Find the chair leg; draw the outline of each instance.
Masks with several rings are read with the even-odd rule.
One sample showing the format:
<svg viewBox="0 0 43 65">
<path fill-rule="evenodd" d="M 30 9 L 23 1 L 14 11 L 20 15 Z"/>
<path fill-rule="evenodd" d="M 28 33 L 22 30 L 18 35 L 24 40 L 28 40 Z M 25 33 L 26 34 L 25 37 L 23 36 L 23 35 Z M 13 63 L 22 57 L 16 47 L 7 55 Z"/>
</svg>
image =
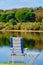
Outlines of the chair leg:
<svg viewBox="0 0 43 65">
<path fill-rule="evenodd" d="M 25 55 L 25 62 L 26 60 L 25 65 L 29 65 L 27 63 L 28 57 L 29 56 Z"/>
<path fill-rule="evenodd" d="M 24 56 L 24 64 L 26 65 L 25 59 L 26 61 L 26 56 Z"/>
<path fill-rule="evenodd" d="M 12 65 L 14 65 L 14 64 L 13 53 L 12 56 Z"/>
<path fill-rule="evenodd" d="M 31 62 L 29 63 L 33 64 L 34 61 L 35 65 L 40 65 L 36 62 L 36 58 L 40 55 L 35 56 L 35 58 L 32 54 L 28 56 L 32 57 L 31 58 Z"/>
<path fill-rule="evenodd" d="M 11 56 L 11 55 L 10 53 L 8 61 L 8 65 L 9 65 Z"/>
</svg>

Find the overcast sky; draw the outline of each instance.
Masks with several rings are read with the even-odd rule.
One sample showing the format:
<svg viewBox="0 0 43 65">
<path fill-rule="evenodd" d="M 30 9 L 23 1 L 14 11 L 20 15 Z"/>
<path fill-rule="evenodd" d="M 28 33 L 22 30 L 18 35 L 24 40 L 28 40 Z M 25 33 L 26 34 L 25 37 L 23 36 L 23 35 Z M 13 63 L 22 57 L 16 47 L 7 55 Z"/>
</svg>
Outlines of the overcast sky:
<svg viewBox="0 0 43 65">
<path fill-rule="evenodd" d="M 34 7 L 32 8 L 42 6 L 43 8 L 43 0 L 0 0 L 0 9 L 5 9 L 3 10 L 10 9 L 16 8 L 29 7 Z"/>
</svg>

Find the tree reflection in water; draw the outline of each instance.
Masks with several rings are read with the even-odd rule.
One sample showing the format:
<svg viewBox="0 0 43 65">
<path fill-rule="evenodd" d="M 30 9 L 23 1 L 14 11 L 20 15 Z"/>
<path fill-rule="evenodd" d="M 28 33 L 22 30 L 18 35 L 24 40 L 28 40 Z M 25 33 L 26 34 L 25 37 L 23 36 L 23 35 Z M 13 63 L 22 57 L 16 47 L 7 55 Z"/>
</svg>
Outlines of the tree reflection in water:
<svg viewBox="0 0 43 65">
<path fill-rule="evenodd" d="M 30 49 L 34 49 L 32 48 L 36 49 L 40 49 L 39 50 L 43 49 L 43 33 L 42 32 L 40 33 L 28 32 L 14 32 L 14 38 L 15 37 L 22 37 L 23 39 L 23 46 L 29 48 Z M 10 38 L 11 36 L 12 38 L 13 34 L 12 32 L 2 32 L 4 33 L 0 32 L 0 46 L 10 46 Z"/>
</svg>

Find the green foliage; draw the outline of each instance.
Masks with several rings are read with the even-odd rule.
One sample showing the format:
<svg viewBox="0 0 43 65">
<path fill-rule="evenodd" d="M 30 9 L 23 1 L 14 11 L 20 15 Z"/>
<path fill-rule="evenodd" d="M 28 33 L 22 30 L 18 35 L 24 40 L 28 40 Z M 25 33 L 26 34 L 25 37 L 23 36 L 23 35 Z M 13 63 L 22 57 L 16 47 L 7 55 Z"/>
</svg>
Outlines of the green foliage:
<svg viewBox="0 0 43 65">
<path fill-rule="evenodd" d="M 38 23 L 38 21 L 43 22 L 43 8 L 41 7 L 40 7 L 37 9 L 33 8 L 35 9 L 29 8 L 24 8 L 18 9 L 6 10 L 7 11 L 0 10 L 0 22 L 7 22 L 11 19 L 13 19 L 17 21 L 18 22 L 33 22 L 37 21 Z"/>
<path fill-rule="evenodd" d="M 15 12 L 11 12 L 13 13 L 9 13 L 6 18 L 7 22 L 8 21 L 11 19 L 15 19 Z"/>
<path fill-rule="evenodd" d="M 40 25 L 40 30 L 43 30 L 43 21 Z"/>
<path fill-rule="evenodd" d="M 35 14 L 32 12 L 27 12 L 26 16 L 27 14 L 26 20 L 31 22 L 35 21 Z"/>
<path fill-rule="evenodd" d="M 0 30 L 1 30 L 5 27 L 5 23 L 1 22 L 0 23 Z"/>
<path fill-rule="evenodd" d="M 43 22 L 43 7 L 39 6 L 41 7 L 35 8 L 21 8 L 17 9 L 7 10 L 3 11 L 5 10 L 0 10 L 0 22 L 6 22 L 7 20 L 7 23 L 10 19 L 14 18 L 13 19 L 19 22 L 28 22 L 26 21 L 30 22 L 28 21 L 33 22 L 37 21 L 38 23 L 38 21 Z"/>
<path fill-rule="evenodd" d="M 27 8 L 25 8 L 14 10 L 10 10 L 6 11 L 8 10 L 4 11 L 3 10 L 1 11 L 0 9 L 0 30 L 31 30 L 29 31 L 34 30 L 43 30 L 43 8 L 40 7 L 40 8 L 36 10 L 34 9 L 29 8 L 31 9 Z M 35 48 L 40 49 L 42 49 L 43 47 L 43 34 L 42 32 L 40 36 L 40 33 L 34 34 L 33 33 L 31 34 L 27 33 L 26 35 L 26 31 L 24 34 L 24 32 L 20 33 L 21 32 L 16 32 L 15 31 L 14 36 L 18 37 L 21 36 L 23 37 L 23 43 L 24 47 L 26 47 L 30 49 L 31 47 L 31 49 L 35 47 Z M 0 33 L 0 46 L 7 45 L 9 46 L 10 41 L 8 40 L 10 40 L 10 36 L 13 36 L 13 32 L 11 33 L 7 32 L 7 35 L 5 31 L 4 31 Z M 41 43 L 41 44 L 40 45 L 40 43 Z"/>
<path fill-rule="evenodd" d="M 2 22 L 6 22 L 6 20 L 7 14 L 3 13 L 2 15 L 1 13 L 0 20 Z"/>
<path fill-rule="evenodd" d="M 22 22 L 31 21 L 35 21 L 35 14 L 31 12 L 27 11 L 23 11 L 19 12 L 16 12 L 15 17 L 19 23 L 21 21 Z"/>
<path fill-rule="evenodd" d="M 35 23 L 31 22 L 32 23 L 28 22 L 30 23 L 22 23 L 20 27 L 21 27 L 21 31 L 22 29 L 25 30 L 25 29 L 28 30 L 40 30 L 41 27 L 39 26 L 43 25 L 39 22 L 33 22 Z"/>
</svg>

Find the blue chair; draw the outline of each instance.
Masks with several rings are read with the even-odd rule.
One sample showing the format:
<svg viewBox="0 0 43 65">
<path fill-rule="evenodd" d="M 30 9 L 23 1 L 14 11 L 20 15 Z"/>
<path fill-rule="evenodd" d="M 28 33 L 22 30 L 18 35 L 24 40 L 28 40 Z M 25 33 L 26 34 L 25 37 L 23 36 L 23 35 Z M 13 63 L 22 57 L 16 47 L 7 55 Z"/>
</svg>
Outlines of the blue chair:
<svg viewBox="0 0 43 65">
<path fill-rule="evenodd" d="M 23 39 L 20 37 L 11 37 L 10 40 L 10 48 L 11 46 L 10 51 L 11 51 L 10 54 L 9 58 L 9 62 L 12 61 L 12 65 L 15 63 L 13 62 L 22 62 L 20 63 L 24 62 L 26 54 L 24 52 L 23 43 Z M 21 58 L 17 60 L 17 59 L 15 58 L 13 57 L 16 56 L 22 56 L 23 58 L 22 60 Z M 16 59 L 15 61 L 14 59 L 15 59 Z"/>
</svg>

